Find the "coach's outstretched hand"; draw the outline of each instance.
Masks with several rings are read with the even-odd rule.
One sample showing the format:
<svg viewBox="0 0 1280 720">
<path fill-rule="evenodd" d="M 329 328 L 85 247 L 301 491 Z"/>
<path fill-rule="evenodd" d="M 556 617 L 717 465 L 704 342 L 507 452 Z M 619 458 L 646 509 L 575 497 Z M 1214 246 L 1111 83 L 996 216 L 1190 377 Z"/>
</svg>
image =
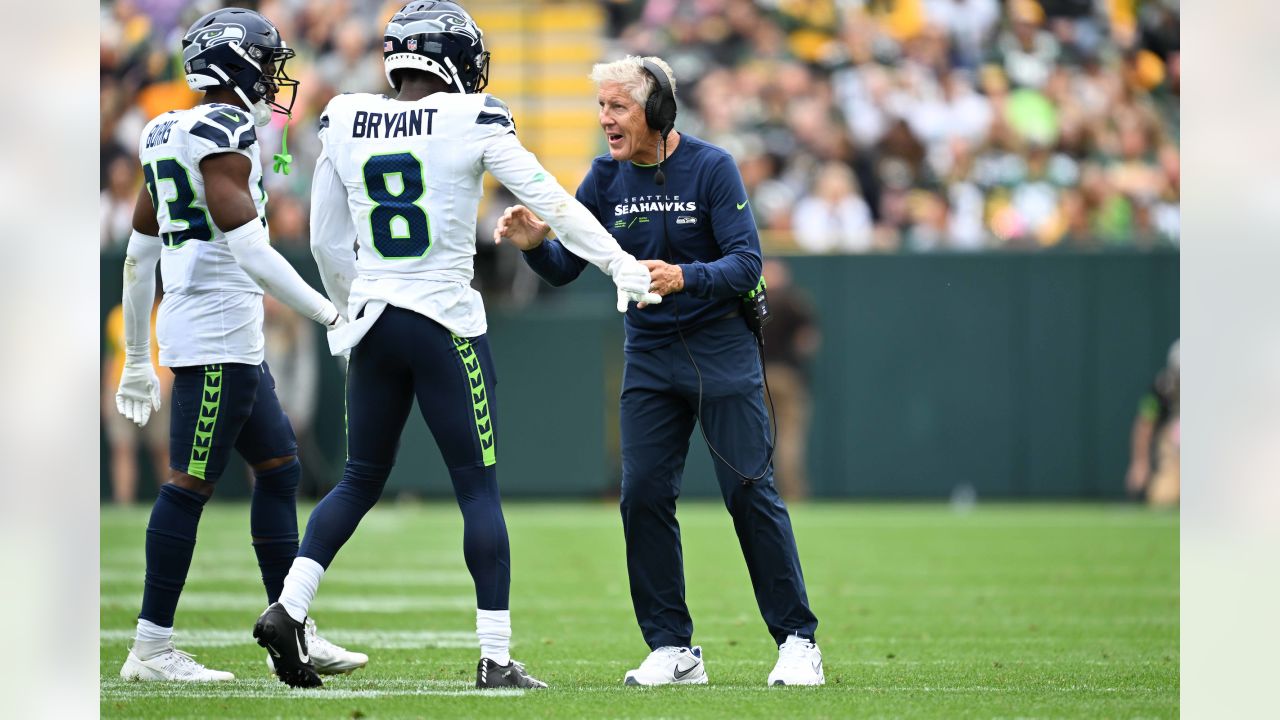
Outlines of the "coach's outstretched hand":
<svg viewBox="0 0 1280 720">
<path fill-rule="evenodd" d="M 500 218 L 494 230 L 494 243 L 501 244 L 504 240 L 509 241 L 522 251 L 528 251 L 540 246 L 550 230 L 550 226 L 538 218 L 533 212 L 523 205 L 509 206 Z"/>
</svg>

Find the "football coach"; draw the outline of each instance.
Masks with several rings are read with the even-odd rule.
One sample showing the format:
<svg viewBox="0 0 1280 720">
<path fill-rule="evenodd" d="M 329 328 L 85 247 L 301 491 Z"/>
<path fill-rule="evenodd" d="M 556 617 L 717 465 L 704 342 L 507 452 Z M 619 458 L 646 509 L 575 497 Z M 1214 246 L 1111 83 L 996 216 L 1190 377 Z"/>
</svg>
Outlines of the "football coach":
<svg viewBox="0 0 1280 720">
<path fill-rule="evenodd" d="M 597 158 L 575 194 L 627 251 L 650 267 L 652 289 L 665 300 L 640 312 L 634 304 L 625 315 L 625 360 L 621 404 L 622 481 L 621 507 L 631 593 L 636 617 L 652 654 L 624 677 L 628 686 L 708 682 L 701 648 L 692 645 L 693 625 L 686 602 L 681 541 L 676 509 L 691 434 L 699 421 L 712 452 L 717 479 L 736 531 L 762 617 L 779 648 L 778 662 L 766 680 L 769 685 L 818 685 L 824 682 L 821 655 L 815 641 L 817 620 L 810 608 L 789 515 L 775 488 L 759 346 L 749 321 L 761 281 L 762 258 L 758 235 L 737 165 L 726 150 L 675 130 L 675 78 L 667 63 L 656 57 L 629 57 L 594 66 L 591 77 L 597 87 L 598 118 L 610 152 Z M 587 263 L 547 236 L 550 228 L 524 206 L 508 207 L 495 230 L 495 240 L 515 243 L 534 272 L 556 287 L 574 280 Z"/>
</svg>

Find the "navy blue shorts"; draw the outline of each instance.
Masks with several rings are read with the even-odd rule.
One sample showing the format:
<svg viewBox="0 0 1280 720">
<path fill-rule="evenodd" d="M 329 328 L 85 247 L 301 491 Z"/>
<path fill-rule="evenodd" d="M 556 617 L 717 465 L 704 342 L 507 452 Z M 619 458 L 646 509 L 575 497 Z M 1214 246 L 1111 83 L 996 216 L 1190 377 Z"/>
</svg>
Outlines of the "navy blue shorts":
<svg viewBox="0 0 1280 720">
<path fill-rule="evenodd" d="M 486 335 L 461 338 L 429 318 L 409 310 L 389 305 L 351 353 L 347 387 L 348 461 L 389 468 L 394 463 L 403 429 L 416 396 L 420 411 L 450 471 L 465 468 L 488 468 L 496 466 L 497 379 Z"/>
<path fill-rule="evenodd" d="M 170 429 L 170 468 L 215 483 L 224 471 L 234 448 L 250 466 L 274 458 L 297 455 L 297 443 L 292 427 L 276 396 L 274 378 L 265 362 L 257 366 L 236 363 L 172 368 L 174 375 Z"/>
</svg>

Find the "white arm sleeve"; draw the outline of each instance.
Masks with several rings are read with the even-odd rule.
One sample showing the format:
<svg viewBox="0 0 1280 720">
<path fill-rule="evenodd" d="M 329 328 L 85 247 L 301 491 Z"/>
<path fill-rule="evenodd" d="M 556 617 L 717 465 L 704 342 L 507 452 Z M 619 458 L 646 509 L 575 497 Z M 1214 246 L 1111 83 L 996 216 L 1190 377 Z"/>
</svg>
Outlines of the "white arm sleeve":
<svg viewBox="0 0 1280 720">
<path fill-rule="evenodd" d="M 356 234 L 348 206 L 347 191 L 331 159 L 323 151 L 318 160 L 313 174 L 310 218 L 311 250 L 317 264 L 325 291 L 344 317 L 347 313 L 352 282 L 356 276 L 355 251 Z"/>
<path fill-rule="evenodd" d="M 550 173 L 546 172 L 534 155 L 522 145 L 513 133 L 508 133 L 492 140 L 486 145 L 484 155 L 485 168 L 538 216 L 550 225 L 561 243 L 574 254 L 596 266 L 611 276 L 625 263 L 634 263 L 636 259 L 620 248 L 616 241 L 587 209 L 565 190 Z"/>
<path fill-rule="evenodd" d="M 162 252 L 162 240 L 158 237 L 145 235 L 135 230 L 130 238 L 124 263 L 123 290 L 122 298 L 126 355 L 126 362 L 142 361 L 150 364 L 150 319 L 155 296 L 156 278 L 156 265 Z"/>
<path fill-rule="evenodd" d="M 242 226 L 226 233 L 229 248 L 240 267 L 263 289 L 300 314 L 324 325 L 332 324 L 338 316 L 333 303 L 310 287 L 298 274 L 285 258 L 269 245 L 266 230 L 259 219 L 255 219 Z"/>
</svg>

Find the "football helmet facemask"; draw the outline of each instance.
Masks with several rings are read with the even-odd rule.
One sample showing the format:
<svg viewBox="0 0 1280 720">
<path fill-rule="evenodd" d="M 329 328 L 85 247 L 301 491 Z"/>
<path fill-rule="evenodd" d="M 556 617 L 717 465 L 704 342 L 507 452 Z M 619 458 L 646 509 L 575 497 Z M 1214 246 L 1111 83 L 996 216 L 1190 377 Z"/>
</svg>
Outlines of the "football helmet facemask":
<svg viewBox="0 0 1280 720">
<path fill-rule="evenodd" d="M 485 50 L 482 31 L 467 12 L 456 3 L 427 0 L 409 3 L 392 17 L 384 34 L 384 64 L 387 78 L 392 87 L 400 90 L 394 70 L 409 69 L 431 73 L 447 83 L 452 91 L 463 93 L 479 93 L 487 86 L 490 53 Z"/>
<path fill-rule="evenodd" d="M 263 16 L 254 11 L 238 8 L 226 8 L 209 13 L 195 22 L 182 40 L 184 68 L 189 87 L 194 90 L 224 87 L 232 89 L 250 109 L 256 126 L 262 127 L 269 123 L 273 111 L 289 115 L 296 97 L 297 80 L 289 78 L 285 71 L 285 62 L 296 54 L 287 47 L 276 27 Z M 286 88 L 290 90 L 287 106 L 279 101 L 279 93 Z"/>
</svg>

